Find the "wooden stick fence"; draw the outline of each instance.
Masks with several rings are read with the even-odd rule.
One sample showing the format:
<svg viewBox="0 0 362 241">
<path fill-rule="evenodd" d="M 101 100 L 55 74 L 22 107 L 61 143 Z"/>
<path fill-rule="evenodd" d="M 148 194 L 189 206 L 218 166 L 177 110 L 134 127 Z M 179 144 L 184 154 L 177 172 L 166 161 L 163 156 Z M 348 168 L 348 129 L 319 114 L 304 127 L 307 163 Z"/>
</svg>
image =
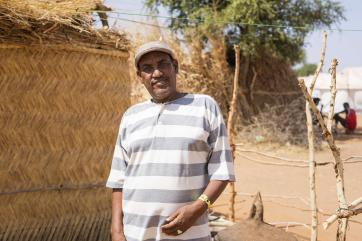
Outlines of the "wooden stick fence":
<svg viewBox="0 0 362 241">
<path fill-rule="evenodd" d="M 248 160 L 259 164 L 266 165 L 271 165 L 280 166 L 291 167 L 304 168 L 309 167 L 308 162 L 309 161 L 299 160 L 294 160 L 286 158 L 280 157 L 278 157 L 271 155 L 263 153 L 260 153 L 260 155 L 275 159 L 282 161 L 280 162 L 266 161 L 254 158 L 253 158 L 241 153 L 247 152 L 251 152 L 259 154 L 259 152 L 249 151 L 240 150 L 237 147 L 235 151 L 239 154 L 238 155 Z M 347 164 L 362 163 L 362 160 L 351 160 L 352 159 L 359 158 L 357 159 L 362 159 L 362 156 L 352 156 L 342 160 L 344 164 Z M 325 166 L 330 164 L 334 164 L 334 162 L 316 162 L 315 166 Z"/>
<path fill-rule="evenodd" d="M 306 160 L 293 159 L 282 157 L 277 156 L 266 153 L 261 152 L 252 150 L 247 150 L 239 148 L 240 144 L 234 144 L 237 148 L 236 150 L 239 152 L 246 152 L 253 153 L 267 157 L 283 161 L 287 162 L 304 163 L 308 163 L 308 161 Z M 347 157 L 343 159 L 342 158 L 343 163 L 357 163 L 362 162 L 362 160 L 352 161 L 349 160 L 354 159 L 362 159 L 362 156 L 354 155 L 352 156 Z M 321 163 L 317 163 L 317 165 L 320 164 L 326 165 L 327 164 L 331 164 L 335 162 L 319 162 Z"/>
<path fill-rule="evenodd" d="M 351 202 L 352 203 L 348 206 L 348 210 L 341 210 L 337 211 L 337 214 L 335 214 L 330 217 L 323 223 L 323 227 L 325 230 L 329 228 L 330 225 L 335 222 L 338 218 L 342 218 L 341 214 L 339 217 L 339 214 L 344 211 L 348 211 L 353 209 L 362 203 L 362 197 L 361 197 Z M 360 213 L 356 213 L 355 215 L 359 214 Z"/>
<path fill-rule="evenodd" d="M 304 80 L 299 80 L 300 87 L 306 100 L 306 113 L 308 134 L 309 152 L 309 161 L 299 160 L 295 160 L 279 157 L 255 151 L 236 149 L 235 146 L 241 146 L 238 144 L 233 145 L 232 138 L 232 117 L 235 110 L 234 103 L 236 96 L 236 91 L 237 85 L 236 80 L 237 76 L 235 73 L 233 98 L 231 104 L 228 121 L 228 131 L 230 144 L 232 145 L 233 157 L 236 150 L 243 158 L 265 165 L 272 165 L 298 167 L 309 167 L 310 207 L 312 214 L 312 218 L 310 227 L 311 231 L 310 241 L 316 241 L 318 236 L 318 217 L 317 219 L 318 210 L 316 200 L 315 175 L 317 165 L 334 164 L 334 170 L 336 174 L 336 183 L 339 211 L 328 219 L 323 226 L 326 228 L 337 219 L 340 220 L 337 233 L 337 241 L 344 241 L 346 238 L 346 228 L 349 217 L 362 213 L 362 208 L 353 209 L 356 205 L 354 201 L 348 208 L 344 191 L 343 166 L 343 162 L 348 163 L 355 163 L 359 161 L 348 161 L 353 158 L 360 158 L 356 156 L 349 157 L 343 160 L 332 136 L 332 126 L 336 93 L 336 72 L 337 60 L 333 59 L 330 71 L 332 77 L 331 84 L 331 96 L 330 107 L 327 122 L 327 127 L 321 114 L 317 108 L 311 97 L 315 84 L 324 62 L 326 46 L 326 40 L 327 36 L 324 32 L 323 39 L 323 46 L 321 52 L 320 60 L 319 64 L 309 88 L 305 87 Z M 313 121 L 311 109 L 316 116 L 323 133 L 322 133 L 328 144 L 332 152 L 335 162 L 329 162 L 317 163 L 315 159 L 314 150 L 314 144 Z M 270 158 L 282 160 L 282 163 L 270 162 L 254 159 L 242 154 L 242 152 L 253 152 Z M 233 221 L 235 220 L 234 208 L 235 198 L 235 188 L 232 183 L 230 194 L 230 214 L 229 218 Z M 308 165 L 298 164 L 294 163 L 308 163 Z M 359 205 L 362 201 L 362 197 L 361 200 L 357 200 Z"/>
<path fill-rule="evenodd" d="M 320 125 L 322 129 L 322 133 L 328 144 L 332 152 L 333 156 L 335 160 L 334 170 L 336 175 L 336 183 L 338 202 L 340 209 L 348 209 L 347 203 L 345 197 L 344 191 L 343 172 L 343 164 L 342 160 L 340 156 L 340 152 L 335 144 L 333 136 L 327 128 L 322 116 L 309 93 L 303 79 L 299 79 L 299 85 L 302 91 L 304 96 L 309 103 L 312 110 L 316 116 Z M 346 230 L 347 224 L 346 219 L 342 219 L 342 223 L 340 227 L 337 232 L 337 241 L 344 241 L 346 237 Z"/>
</svg>

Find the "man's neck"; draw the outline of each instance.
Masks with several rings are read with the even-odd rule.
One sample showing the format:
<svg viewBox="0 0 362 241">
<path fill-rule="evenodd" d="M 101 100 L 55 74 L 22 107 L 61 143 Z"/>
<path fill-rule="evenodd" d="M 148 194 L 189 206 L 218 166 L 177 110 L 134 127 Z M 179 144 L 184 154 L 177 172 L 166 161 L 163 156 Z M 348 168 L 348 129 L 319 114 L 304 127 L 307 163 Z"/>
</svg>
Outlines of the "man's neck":
<svg viewBox="0 0 362 241">
<path fill-rule="evenodd" d="M 161 104 L 173 101 L 186 95 L 186 93 L 176 92 L 174 94 L 167 98 L 160 100 L 158 100 L 154 98 L 151 100 L 155 103 Z"/>
</svg>

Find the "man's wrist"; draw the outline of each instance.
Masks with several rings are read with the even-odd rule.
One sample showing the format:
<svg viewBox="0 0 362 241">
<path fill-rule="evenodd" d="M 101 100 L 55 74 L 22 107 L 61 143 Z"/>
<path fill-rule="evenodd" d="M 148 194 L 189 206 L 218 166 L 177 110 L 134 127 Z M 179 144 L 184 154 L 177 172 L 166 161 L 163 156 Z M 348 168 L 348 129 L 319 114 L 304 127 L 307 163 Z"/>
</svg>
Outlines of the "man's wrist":
<svg viewBox="0 0 362 241">
<path fill-rule="evenodd" d="M 202 201 L 207 205 L 208 209 L 211 209 L 212 207 L 211 202 L 209 198 L 206 194 L 202 194 L 198 199 Z"/>
<path fill-rule="evenodd" d="M 197 211 L 197 212 L 201 214 L 205 212 L 206 210 L 207 212 L 208 206 L 206 203 L 199 199 L 198 199 L 194 201 L 193 204 L 193 205 Z"/>
<path fill-rule="evenodd" d="M 112 227 L 111 229 L 111 233 L 119 234 L 123 234 L 124 232 L 123 225 L 122 227 L 118 227 L 114 228 Z"/>
</svg>

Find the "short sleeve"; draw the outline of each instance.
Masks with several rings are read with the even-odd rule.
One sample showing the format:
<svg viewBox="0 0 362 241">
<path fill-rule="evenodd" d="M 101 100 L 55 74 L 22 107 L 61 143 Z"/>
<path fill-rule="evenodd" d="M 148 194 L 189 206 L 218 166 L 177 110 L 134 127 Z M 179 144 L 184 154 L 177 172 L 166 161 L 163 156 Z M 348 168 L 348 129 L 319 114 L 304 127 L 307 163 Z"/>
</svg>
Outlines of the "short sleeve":
<svg viewBox="0 0 362 241">
<path fill-rule="evenodd" d="M 231 149 L 229 144 L 227 134 L 227 130 L 223 118 L 222 114 L 219 107 L 215 101 L 211 98 L 212 102 L 208 106 L 208 115 L 210 126 L 210 131 L 208 139 L 208 144 L 211 149 L 209 154 L 208 165 L 208 173 L 210 180 L 222 180 L 235 181 L 235 178 L 233 164 Z"/>
<path fill-rule="evenodd" d="M 122 140 L 124 137 L 124 133 L 125 129 L 123 127 L 123 121 L 122 119 L 120 126 L 115 146 L 114 151 L 110 173 L 106 184 L 106 187 L 111 188 L 123 188 L 123 184 L 125 179 L 125 173 L 127 166 L 128 158 L 127 154 L 125 150 L 122 146 Z"/>
</svg>

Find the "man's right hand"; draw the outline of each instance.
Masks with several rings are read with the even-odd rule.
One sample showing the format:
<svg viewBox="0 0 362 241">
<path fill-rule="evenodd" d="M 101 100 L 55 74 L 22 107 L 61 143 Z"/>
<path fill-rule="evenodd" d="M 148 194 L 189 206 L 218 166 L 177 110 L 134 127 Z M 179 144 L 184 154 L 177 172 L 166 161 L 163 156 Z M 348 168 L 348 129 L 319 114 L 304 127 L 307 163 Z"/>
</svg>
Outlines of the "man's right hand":
<svg viewBox="0 0 362 241">
<path fill-rule="evenodd" d="M 112 241 L 126 241 L 126 239 L 123 233 L 116 232 L 112 232 Z"/>
</svg>

